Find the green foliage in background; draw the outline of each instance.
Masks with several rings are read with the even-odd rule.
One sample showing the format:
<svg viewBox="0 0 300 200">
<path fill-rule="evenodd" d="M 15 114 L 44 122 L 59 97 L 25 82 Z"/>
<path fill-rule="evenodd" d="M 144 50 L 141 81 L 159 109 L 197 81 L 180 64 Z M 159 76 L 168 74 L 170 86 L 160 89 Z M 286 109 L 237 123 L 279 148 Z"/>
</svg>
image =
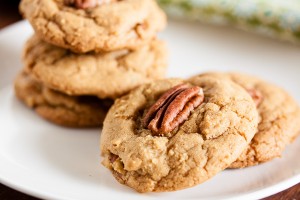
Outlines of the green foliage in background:
<svg viewBox="0 0 300 200">
<path fill-rule="evenodd" d="M 217 24 L 229 24 L 241 29 L 254 32 L 258 32 L 269 36 L 286 40 L 293 42 L 300 43 L 300 0 L 157 0 L 161 6 L 167 13 L 169 16 L 179 18 L 184 18 Z"/>
</svg>

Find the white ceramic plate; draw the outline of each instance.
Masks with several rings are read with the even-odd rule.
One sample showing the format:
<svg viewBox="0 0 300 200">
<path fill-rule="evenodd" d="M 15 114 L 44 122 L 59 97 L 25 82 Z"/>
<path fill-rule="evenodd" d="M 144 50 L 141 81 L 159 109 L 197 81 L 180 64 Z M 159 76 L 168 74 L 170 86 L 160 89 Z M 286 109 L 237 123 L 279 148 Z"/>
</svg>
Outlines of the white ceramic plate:
<svg viewBox="0 0 300 200">
<path fill-rule="evenodd" d="M 32 30 L 27 22 L 22 22 L 0 31 L 0 120 L 1 124 L 0 135 L 0 179 L 2 183 L 16 189 L 35 196 L 48 199 L 114 199 L 118 200 L 123 199 L 194 199 L 257 199 L 276 193 L 300 182 L 300 161 L 299 157 L 300 145 L 300 138 L 287 148 L 282 158 L 254 167 L 238 170 L 225 170 L 210 180 L 198 186 L 185 190 L 168 193 L 161 193 L 139 194 L 127 187 L 119 184 L 105 168 L 100 165 L 99 138 L 100 130 L 80 130 L 63 128 L 47 122 L 37 116 L 34 112 L 23 105 L 14 97 L 12 83 L 16 74 L 21 68 L 21 53 L 25 40 L 32 34 Z M 283 43 L 222 27 L 212 27 L 194 23 L 171 21 L 166 31 L 160 35 L 168 42 L 170 51 L 170 61 L 169 76 L 186 77 L 206 70 L 230 70 L 246 72 L 260 76 L 284 87 L 300 102 L 300 48 L 289 44 Z"/>
</svg>

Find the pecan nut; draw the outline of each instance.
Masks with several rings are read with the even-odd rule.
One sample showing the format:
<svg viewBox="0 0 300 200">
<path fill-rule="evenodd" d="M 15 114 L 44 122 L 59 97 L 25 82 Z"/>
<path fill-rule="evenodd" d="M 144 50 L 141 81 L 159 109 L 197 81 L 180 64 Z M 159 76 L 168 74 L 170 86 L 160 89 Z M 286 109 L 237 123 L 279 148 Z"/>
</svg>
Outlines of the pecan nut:
<svg viewBox="0 0 300 200">
<path fill-rule="evenodd" d="M 74 6 L 79 9 L 82 9 L 93 8 L 100 5 L 107 3 L 110 3 L 111 0 L 64 0 L 64 4 L 68 6 Z"/>
<path fill-rule="evenodd" d="M 246 89 L 246 90 L 248 93 L 252 98 L 256 106 L 258 106 L 262 101 L 263 97 L 261 93 L 262 92 L 257 91 L 259 90 L 253 89 Z"/>
<path fill-rule="evenodd" d="M 124 166 L 124 165 L 119 156 L 114 154 L 112 154 L 109 156 L 109 160 L 111 164 L 112 169 L 119 174 L 119 176 L 125 173 Z"/>
<path fill-rule="evenodd" d="M 157 100 L 155 104 L 152 105 L 144 117 L 142 121 L 142 125 L 146 128 L 150 129 L 153 133 L 161 135 L 170 132 L 186 120 L 189 116 L 191 112 L 203 102 L 204 96 L 202 88 L 196 86 L 190 87 L 186 84 L 181 84 L 172 88 L 165 93 Z"/>
<path fill-rule="evenodd" d="M 111 153 L 109 157 L 110 164 L 111 163 L 113 163 L 120 157 L 116 155 Z"/>
</svg>

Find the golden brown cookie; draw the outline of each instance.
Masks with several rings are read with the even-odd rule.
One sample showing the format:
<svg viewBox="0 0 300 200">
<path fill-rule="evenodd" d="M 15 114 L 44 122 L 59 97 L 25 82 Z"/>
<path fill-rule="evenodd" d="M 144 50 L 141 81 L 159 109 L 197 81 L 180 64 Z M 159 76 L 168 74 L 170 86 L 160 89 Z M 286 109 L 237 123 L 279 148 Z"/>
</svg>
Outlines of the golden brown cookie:
<svg viewBox="0 0 300 200">
<path fill-rule="evenodd" d="M 37 113 L 44 118 L 56 124 L 64 126 L 73 127 L 96 127 L 102 125 L 104 119 L 109 108 L 113 102 L 110 100 L 101 100 L 96 97 L 88 96 L 69 96 L 64 94 L 47 88 L 43 86 L 43 84 L 36 81 L 29 75 L 25 72 L 21 72 L 17 77 L 15 81 L 15 92 L 17 97 L 29 107 L 34 109 L 36 113 Z"/>
<path fill-rule="evenodd" d="M 108 168 L 119 182 L 133 188 L 139 192 L 152 192 L 173 191 L 194 186 L 207 180 L 229 166 L 243 151 L 248 145 L 257 130 L 258 114 L 254 103 L 249 95 L 243 88 L 229 80 L 220 80 L 213 78 L 197 78 L 187 81 L 179 79 L 169 79 L 157 81 L 139 87 L 116 101 L 109 111 L 104 122 L 101 138 L 101 150 L 103 158 L 103 165 Z"/>
<path fill-rule="evenodd" d="M 300 132 L 300 109 L 297 103 L 286 91 L 279 87 L 255 77 L 238 73 L 207 73 L 201 76 L 211 76 L 229 79 L 244 87 L 253 98 L 257 105 L 257 109 L 260 116 L 260 121 L 258 127 L 258 131 L 252 140 L 249 146 L 240 156 L 236 161 L 231 164 L 230 168 L 240 168 L 254 165 L 271 160 L 277 157 L 280 157 L 286 146 L 293 141 Z"/>
<path fill-rule="evenodd" d="M 124 94 L 141 84 L 156 79 L 163 78 L 165 74 L 167 66 L 167 59 L 165 43 L 158 40 L 153 40 L 147 45 L 141 47 L 135 50 L 122 50 L 105 53 L 97 53 L 77 54 L 67 50 L 54 46 L 44 42 L 34 35 L 25 45 L 23 58 L 26 69 L 38 80 L 42 81 L 47 87 L 60 91 L 69 95 L 90 95 L 97 96 L 102 99 L 105 98 L 115 98 Z"/>
<path fill-rule="evenodd" d="M 155 37 L 156 33 L 164 28 L 166 24 L 166 16 L 158 6 L 154 0 L 132 0 L 112 1 L 90 8 L 77 8 L 73 5 L 69 3 L 65 4 L 63 0 L 22 0 L 20 4 L 20 11 L 24 17 L 28 19 L 35 31 L 43 40 L 60 47 L 69 49 L 75 52 L 82 53 L 93 51 L 109 51 L 126 48 L 135 48 L 150 41 Z"/>
</svg>

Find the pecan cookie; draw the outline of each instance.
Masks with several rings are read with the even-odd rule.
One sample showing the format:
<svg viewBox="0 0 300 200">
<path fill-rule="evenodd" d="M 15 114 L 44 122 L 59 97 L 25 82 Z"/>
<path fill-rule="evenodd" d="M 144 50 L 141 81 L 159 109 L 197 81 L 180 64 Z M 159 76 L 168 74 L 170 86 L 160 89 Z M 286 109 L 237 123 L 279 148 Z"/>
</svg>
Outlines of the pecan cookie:
<svg viewBox="0 0 300 200">
<path fill-rule="evenodd" d="M 42 83 L 36 81 L 28 74 L 22 71 L 17 77 L 15 81 L 15 92 L 17 97 L 29 107 L 34 109 L 39 115 L 48 120 L 59 125 L 73 127 L 96 127 L 102 125 L 104 119 L 109 108 L 113 102 L 112 100 L 102 100 L 95 97 L 89 96 L 81 96 L 75 97 L 69 96 L 59 92 L 44 87 Z"/>
<path fill-rule="evenodd" d="M 93 51 L 110 51 L 125 48 L 134 48 L 147 43 L 155 37 L 156 33 L 164 28 L 166 24 L 166 16 L 158 6 L 154 0 L 112 0 L 108 1 L 90 0 L 22 0 L 20 4 L 20 11 L 24 17 L 28 19 L 37 34 L 44 40 L 57 46 L 69 49 L 75 52 L 82 53 Z"/>
<path fill-rule="evenodd" d="M 165 43 L 158 40 L 152 40 L 150 43 L 135 50 L 121 50 L 103 53 L 97 53 L 77 54 L 63 48 L 57 47 L 42 41 L 37 36 L 33 36 L 27 43 L 24 50 L 23 58 L 26 69 L 38 80 L 42 81 L 47 87 L 60 91 L 69 95 L 94 95 L 100 98 L 115 98 L 127 92 L 140 84 L 156 79 L 163 78 L 167 67 L 167 59 Z"/>
<path fill-rule="evenodd" d="M 164 191 L 172 191 L 194 186 L 212 177 L 235 161 L 252 139 L 257 129 L 258 115 L 254 102 L 244 89 L 231 81 L 212 78 L 197 78 L 187 81 L 179 79 L 169 79 L 156 81 L 139 87 L 116 101 L 109 111 L 104 122 L 101 138 L 101 153 L 103 157 L 103 165 L 108 168 L 119 182 L 133 188 L 139 192 Z"/>
<path fill-rule="evenodd" d="M 277 157 L 280 157 L 287 144 L 291 143 L 297 136 L 300 132 L 300 108 L 296 101 L 284 90 L 275 85 L 252 76 L 236 73 L 208 73 L 200 76 L 210 76 L 229 79 L 242 86 L 251 95 L 257 106 L 260 117 L 260 121 L 258 127 L 258 132 L 256 133 L 249 146 L 240 156 L 236 161 L 231 164 L 230 168 L 240 168 L 254 165 L 271 160 Z"/>
</svg>

